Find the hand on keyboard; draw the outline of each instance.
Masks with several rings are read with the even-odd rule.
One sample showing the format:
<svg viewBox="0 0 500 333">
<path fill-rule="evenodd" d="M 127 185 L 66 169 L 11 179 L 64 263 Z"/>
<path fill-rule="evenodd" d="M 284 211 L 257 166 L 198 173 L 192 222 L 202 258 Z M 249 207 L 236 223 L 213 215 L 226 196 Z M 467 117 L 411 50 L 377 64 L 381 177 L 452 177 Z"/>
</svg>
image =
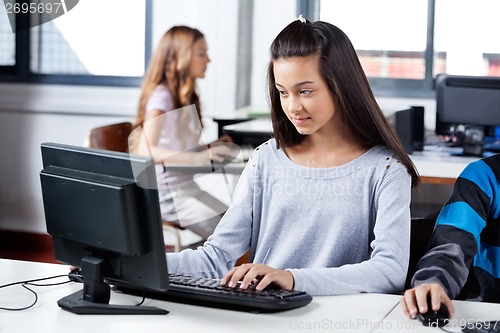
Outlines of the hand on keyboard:
<svg viewBox="0 0 500 333">
<path fill-rule="evenodd" d="M 275 284 L 278 288 L 292 290 L 294 285 L 294 279 L 291 272 L 273 268 L 263 264 L 243 264 L 243 265 L 235 267 L 226 274 L 221 281 L 221 285 L 233 288 L 238 286 L 241 289 L 247 289 L 250 285 L 255 285 L 255 290 L 263 290 L 271 284 Z"/>
</svg>

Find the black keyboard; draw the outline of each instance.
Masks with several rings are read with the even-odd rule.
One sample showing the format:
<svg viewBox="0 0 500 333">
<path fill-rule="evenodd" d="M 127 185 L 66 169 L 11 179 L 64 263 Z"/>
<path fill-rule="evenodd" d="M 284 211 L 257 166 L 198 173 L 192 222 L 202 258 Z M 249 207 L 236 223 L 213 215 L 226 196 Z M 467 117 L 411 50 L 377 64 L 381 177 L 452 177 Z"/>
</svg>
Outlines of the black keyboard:
<svg viewBox="0 0 500 333">
<path fill-rule="evenodd" d="M 312 296 L 302 291 L 293 291 L 277 288 L 270 286 L 261 291 L 255 290 L 255 285 L 251 285 L 246 289 L 223 287 L 218 279 L 200 278 L 194 278 L 189 276 L 173 275 L 169 275 L 169 286 L 167 291 L 147 291 L 132 289 L 125 287 L 117 287 L 119 291 L 161 300 L 218 308 L 259 313 L 284 311 L 304 306 L 308 304 L 312 301 Z"/>
<path fill-rule="evenodd" d="M 471 323 L 464 327 L 462 328 L 462 332 L 469 333 L 500 333 L 500 321 L 485 321 L 481 322 Z"/>
</svg>

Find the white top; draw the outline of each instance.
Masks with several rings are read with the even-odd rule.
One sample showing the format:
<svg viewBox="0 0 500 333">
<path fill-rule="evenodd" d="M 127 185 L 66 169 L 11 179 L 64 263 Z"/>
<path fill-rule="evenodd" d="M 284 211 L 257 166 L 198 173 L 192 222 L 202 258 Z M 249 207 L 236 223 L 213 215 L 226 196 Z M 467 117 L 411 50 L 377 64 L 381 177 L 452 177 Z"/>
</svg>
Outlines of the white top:
<svg viewBox="0 0 500 333">
<path fill-rule="evenodd" d="M 174 109 L 174 102 L 171 94 L 165 86 L 159 84 L 152 93 L 146 105 L 146 113 L 158 110 L 165 112 L 161 115 L 147 121 L 160 121 L 162 124 L 162 129 L 158 143 L 158 147 L 174 151 L 185 151 L 199 148 L 202 129 L 201 123 L 194 105 Z M 156 167 L 159 190 L 166 190 L 170 186 L 180 185 L 193 179 L 193 174 L 164 170 L 163 166 L 157 165 Z"/>
</svg>

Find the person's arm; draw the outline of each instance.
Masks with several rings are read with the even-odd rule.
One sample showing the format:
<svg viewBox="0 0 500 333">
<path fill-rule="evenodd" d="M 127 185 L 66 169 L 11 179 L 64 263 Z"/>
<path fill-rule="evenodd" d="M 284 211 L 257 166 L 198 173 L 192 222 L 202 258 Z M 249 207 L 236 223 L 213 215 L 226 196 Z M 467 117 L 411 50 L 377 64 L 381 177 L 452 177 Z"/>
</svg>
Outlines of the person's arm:
<svg viewBox="0 0 500 333">
<path fill-rule="evenodd" d="M 353 264 L 345 264 L 339 267 L 289 268 L 284 267 L 281 271 L 263 264 L 249 264 L 238 267 L 225 276 L 222 282 L 233 285 L 239 280 L 243 280 L 244 286 L 252 282 L 258 282 L 257 286 L 259 290 L 272 283 L 286 289 L 302 290 L 314 295 L 331 295 L 350 294 L 363 292 L 400 293 L 403 289 L 407 272 L 409 253 L 410 212 L 409 208 L 411 189 L 411 178 L 404 167 L 399 168 L 396 159 L 391 166 L 390 175 L 382 179 L 380 184 L 376 184 L 377 190 L 368 200 L 373 202 L 371 210 L 375 218 L 370 221 L 367 215 L 362 221 L 356 220 L 351 223 L 373 224 L 374 239 L 367 245 L 372 249 L 370 258 L 361 262 Z M 363 241 L 355 231 L 357 226 L 353 225 L 350 238 L 340 240 L 336 243 L 349 247 L 366 246 L 359 243 Z M 302 255 L 306 257 L 314 257 L 317 253 L 308 251 L 305 243 Z M 350 205 L 343 207 L 347 210 L 356 208 L 358 201 L 350 201 Z M 335 256 L 337 251 L 332 247 L 330 255 Z"/>
<path fill-rule="evenodd" d="M 153 110 L 147 113 L 146 120 L 141 128 L 141 132 L 138 138 L 138 144 L 135 153 L 146 156 L 152 156 L 155 162 L 167 164 L 169 163 L 176 164 L 208 165 L 212 162 L 223 162 L 224 156 L 231 155 L 232 151 L 230 147 L 222 143 L 215 145 L 211 145 L 209 148 L 194 152 L 192 151 L 177 151 L 165 149 L 158 146 L 165 119 L 163 111 L 157 110 Z"/>
<path fill-rule="evenodd" d="M 248 164 L 241 175 L 236 186 L 231 204 L 217 226 L 214 232 L 207 240 L 202 247 L 198 247 L 196 250 L 186 249 L 178 253 L 168 253 L 166 254 L 169 273 L 185 274 L 195 276 L 204 276 L 214 278 L 220 278 L 230 270 L 239 258 L 245 254 L 250 247 L 250 242 L 254 234 L 252 216 L 254 185 L 254 169 Z"/>
<path fill-rule="evenodd" d="M 426 296 L 430 293 L 433 303 L 433 310 L 438 309 L 440 303 L 446 304 L 449 310 L 454 311 L 450 299 L 456 298 L 466 282 L 470 267 L 477 252 L 477 240 L 485 225 L 490 210 L 491 194 L 490 181 L 496 181 L 494 176 L 482 160 L 469 165 L 462 173 L 455 183 L 453 191 L 451 196 L 439 215 L 434 232 L 429 244 L 429 250 L 419 262 L 412 281 L 413 288 L 406 292 L 402 302 L 403 308 L 407 316 L 414 317 L 418 309 L 422 312 L 427 311 Z"/>
</svg>

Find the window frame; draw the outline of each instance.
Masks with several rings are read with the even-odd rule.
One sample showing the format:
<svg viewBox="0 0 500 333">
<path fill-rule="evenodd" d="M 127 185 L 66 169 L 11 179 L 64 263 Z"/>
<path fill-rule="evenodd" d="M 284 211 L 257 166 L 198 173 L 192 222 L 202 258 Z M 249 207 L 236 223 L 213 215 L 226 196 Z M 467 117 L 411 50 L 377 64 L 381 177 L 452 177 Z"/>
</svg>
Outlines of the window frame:
<svg viewBox="0 0 500 333">
<path fill-rule="evenodd" d="M 435 0 L 428 0 L 427 19 L 426 48 L 424 53 L 425 67 L 425 76 L 422 80 L 416 79 L 386 78 L 367 77 L 374 92 L 377 96 L 384 97 L 424 98 L 435 98 L 434 78 L 432 76 L 434 64 L 434 35 L 435 13 Z M 306 18 L 313 21 L 319 20 L 320 10 L 320 0 L 297 0 L 297 5 L 298 15 L 301 14 Z"/>
<path fill-rule="evenodd" d="M 15 65 L 9 66 L 0 66 L 0 83 L 28 83 L 51 84 L 94 86 L 135 87 L 141 86 L 143 77 L 91 75 L 81 74 L 77 75 L 73 74 L 44 74 L 32 73 L 30 70 L 30 56 L 31 52 L 30 39 L 30 29 L 15 32 Z M 149 64 L 151 54 L 152 32 L 152 0 L 145 0 L 145 58 L 144 69 L 146 70 Z M 24 27 L 29 25 L 29 15 L 24 15 L 16 14 L 16 27 Z M 22 0 L 19 2 L 24 2 L 28 0 Z"/>
</svg>

